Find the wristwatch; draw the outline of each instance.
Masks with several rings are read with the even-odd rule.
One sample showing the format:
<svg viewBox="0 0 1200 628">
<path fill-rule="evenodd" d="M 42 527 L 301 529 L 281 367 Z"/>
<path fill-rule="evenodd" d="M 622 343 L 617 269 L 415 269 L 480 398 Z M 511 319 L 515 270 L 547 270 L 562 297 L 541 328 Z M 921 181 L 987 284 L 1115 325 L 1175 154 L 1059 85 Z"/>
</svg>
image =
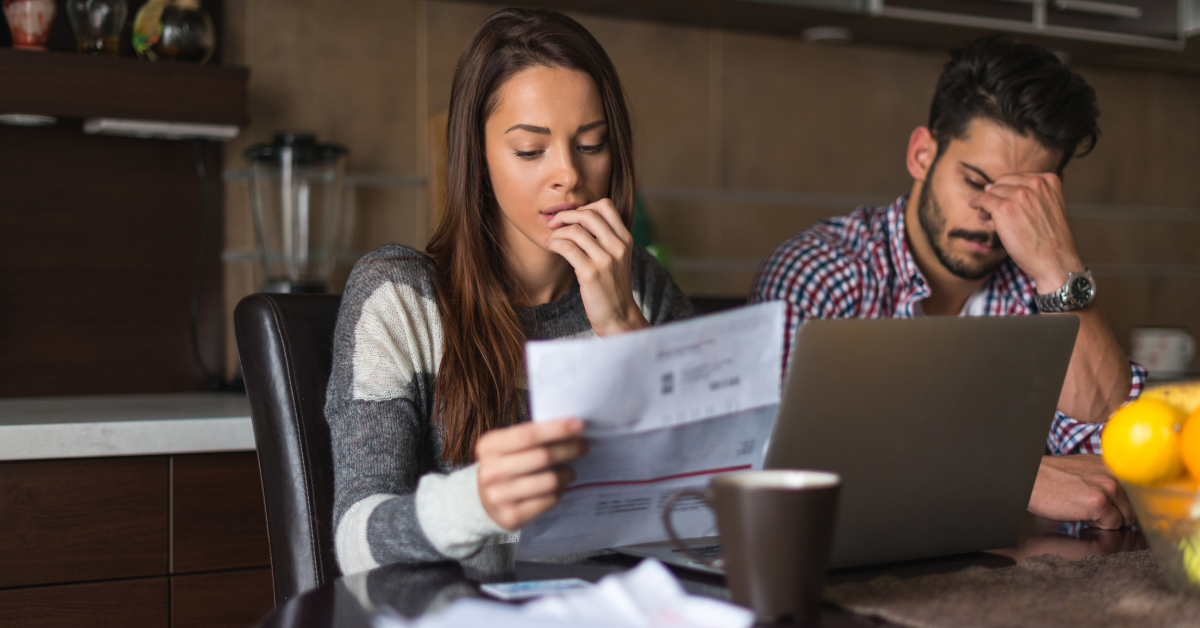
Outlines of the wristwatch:
<svg viewBox="0 0 1200 628">
<path fill-rule="evenodd" d="M 1066 283 L 1059 289 L 1048 294 L 1035 296 L 1036 305 L 1039 312 L 1063 312 L 1076 310 L 1086 307 L 1094 298 L 1096 294 L 1096 286 L 1091 272 L 1088 270 L 1082 273 L 1069 273 Z"/>
</svg>

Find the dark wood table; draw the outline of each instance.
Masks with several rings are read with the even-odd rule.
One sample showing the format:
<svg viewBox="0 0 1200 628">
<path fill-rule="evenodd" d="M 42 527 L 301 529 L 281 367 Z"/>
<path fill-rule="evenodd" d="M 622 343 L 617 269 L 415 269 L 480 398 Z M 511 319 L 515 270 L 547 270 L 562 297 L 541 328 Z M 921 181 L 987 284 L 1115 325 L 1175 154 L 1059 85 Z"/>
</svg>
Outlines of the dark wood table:
<svg viewBox="0 0 1200 628">
<path fill-rule="evenodd" d="M 604 576 L 633 567 L 639 559 L 613 553 L 605 553 L 566 563 L 531 562 L 517 561 L 495 573 L 481 574 L 470 566 L 452 562 L 423 565 L 388 565 L 360 574 L 347 576 L 291 600 L 274 611 L 259 625 L 263 628 L 370 628 L 374 612 L 386 606 L 409 618 L 433 612 L 459 597 L 485 597 L 477 586 L 482 583 L 577 577 L 594 582 Z M 834 571 L 829 574 L 828 583 L 868 580 L 885 574 L 903 578 L 956 571 L 973 565 L 994 568 L 1011 566 L 1029 557 L 1053 554 L 1076 560 L 1095 553 L 1113 553 L 1146 549 L 1144 535 L 1131 529 L 1107 531 L 1085 528 L 1076 537 L 1062 533 L 1062 524 L 1027 517 L 1019 543 L 1013 548 L 933 559 Z M 693 594 L 729 599 L 723 577 L 672 568 L 686 589 Z M 854 614 L 831 605 L 823 606 L 820 618 L 811 625 L 833 628 L 875 626 L 895 626 L 881 620 Z M 495 546 L 485 547 L 484 558 L 499 558 L 501 550 Z"/>
</svg>

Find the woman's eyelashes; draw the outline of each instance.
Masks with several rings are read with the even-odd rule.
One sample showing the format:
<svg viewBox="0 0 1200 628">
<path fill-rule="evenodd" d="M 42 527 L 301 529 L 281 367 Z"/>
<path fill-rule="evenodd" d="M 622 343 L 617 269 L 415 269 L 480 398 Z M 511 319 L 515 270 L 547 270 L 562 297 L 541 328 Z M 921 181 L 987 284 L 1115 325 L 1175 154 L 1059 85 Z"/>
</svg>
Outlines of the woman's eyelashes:
<svg viewBox="0 0 1200 628">
<path fill-rule="evenodd" d="M 608 148 L 608 142 L 588 145 L 579 145 L 575 149 L 586 155 L 593 155 L 601 153 Z M 514 150 L 514 155 L 522 159 L 529 160 L 536 159 L 547 151 L 543 149 L 535 149 L 526 151 L 518 150 Z"/>
<path fill-rule="evenodd" d="M 972 188 L 982 191 L 985 187 L 984 183 L 973 180 L 970 178 L 964 178 L 965 182 Z"/>
</svg>

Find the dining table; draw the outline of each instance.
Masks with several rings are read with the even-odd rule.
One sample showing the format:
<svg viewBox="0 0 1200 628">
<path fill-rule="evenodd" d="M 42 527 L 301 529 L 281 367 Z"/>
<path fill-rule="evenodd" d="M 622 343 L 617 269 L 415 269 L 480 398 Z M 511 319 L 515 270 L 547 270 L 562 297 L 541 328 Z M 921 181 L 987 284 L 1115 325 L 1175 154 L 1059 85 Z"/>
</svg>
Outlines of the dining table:
<svg viewBox="0 0 1200 628">
<path fill-rule="evenodd" d="M 383 613 L 414 619 L 439 610 L 461 598 L 488 598 L 479 588 L 484 583 L 576 578 L 595 582 L 608 575 L 632 569 L 641 559 L 611 551 L 598 551 L 554 559 L 531 561 L 514 560 L 510 546 L 488 545 L 471 561 L 384 565 L 365 572 L 347 575 L 297 596 L 280 605 L 259 623 L 260 628 L 374 628 L 374 619 Z M 1061 561 L 1080 561 L 1096 555 L 1147 551 L 1145 535 L 1136 529 L 1103 530 L 1080 524 L 1053 522 L 1027 514 L 1016 544 L 1011 547 L 951 556 L 834 570 L 827 574 L 826 591 L 839 591 L 839 585 L 872 582 L 884 575 L 903 580 L 975 569 L 974 573 L 1014 566 L 1036 557 L 1057 557 Z M 792 625 L 833 627 L 902 626 L 877 615 L 860 613 L 828 600 L 823 602 L 818 615 Z M 723 577 L 679 567 L 670 567 L 684 588 L 691 594 L 729 600 L 729 592 Z M 887 526 L 880 526 L 879 534 L 888 534 Z"/>
</svg>

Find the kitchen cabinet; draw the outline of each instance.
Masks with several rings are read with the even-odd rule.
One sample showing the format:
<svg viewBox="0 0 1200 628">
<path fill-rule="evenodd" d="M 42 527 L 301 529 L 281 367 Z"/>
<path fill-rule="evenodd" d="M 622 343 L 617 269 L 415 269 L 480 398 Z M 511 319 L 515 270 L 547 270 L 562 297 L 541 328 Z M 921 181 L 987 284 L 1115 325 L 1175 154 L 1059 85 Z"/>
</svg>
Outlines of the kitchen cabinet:
<svg viewBox="0 0 1200 628">
<path fill-rule="evenodd" d="M 199 394 L 108 396 L 0 400 L 0 626 L 93 626 L 246 628 L 266 614 L 274 605 L 265 512 L 248 404 L 243 395 Z"/>
<path fill-rule="evenodd" d="M 1073 39 L 1171 49 L 1184 49 L 1181 17 L 1184 13 L 1181 0 L 870 0 L 869 13 L 879 16 L 998 29 L 1019 33 L 1034 33 Z"/>
</svg>

